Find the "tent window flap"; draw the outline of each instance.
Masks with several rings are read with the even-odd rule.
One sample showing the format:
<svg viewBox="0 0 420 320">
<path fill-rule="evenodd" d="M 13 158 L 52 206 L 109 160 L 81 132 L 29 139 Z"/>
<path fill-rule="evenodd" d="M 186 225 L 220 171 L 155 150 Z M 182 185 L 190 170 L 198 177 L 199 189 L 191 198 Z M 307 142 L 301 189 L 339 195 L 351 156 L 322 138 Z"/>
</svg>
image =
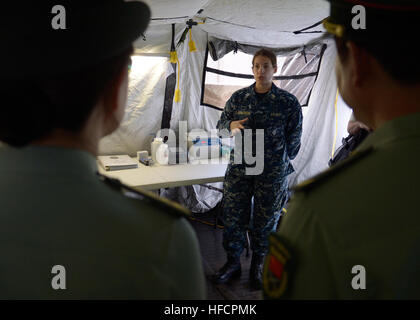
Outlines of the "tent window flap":
<svg viewBox="0 0 420 320">
<path fill-rule="evenodd" d="M 250 85 L 255 82 L 252 72 L 252 54 L 248 54 L 240 51 L 232 51 L 215 61 L 207 48 L 204 65 L 201 98 L 201 105 L 223 110 L 226 102 L 235 91 Z M 287 91 L 295 95 L 302 106 L 308 106 L 311 93 L 319 71 L 323 54 L 327 46 L 326 44 L 318 44 L 307 48 L 302 48 L 302 50 L 277 57 L 278 70 L 274 77 L 274 82 L 278 87 Z"/>
</svg>

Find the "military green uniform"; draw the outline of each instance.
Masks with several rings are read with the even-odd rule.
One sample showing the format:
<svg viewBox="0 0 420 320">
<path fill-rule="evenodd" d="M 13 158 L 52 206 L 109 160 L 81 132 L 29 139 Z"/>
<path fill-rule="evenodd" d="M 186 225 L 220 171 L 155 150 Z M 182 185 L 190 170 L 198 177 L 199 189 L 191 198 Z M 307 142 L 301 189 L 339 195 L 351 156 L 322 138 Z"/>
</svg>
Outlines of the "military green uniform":
<svg viewBox="0 0 420 320">
<path fill-rule="evenodd" d="M 395 119 L 385 124 L 368 137 L 350 158 L 296 188 L 296 192 L 290 203 L 290 208 L 283 221 L 278 234 L 271 239 L 270 253 L 266 260 L 264 275 L 264 290 L 266 298 L 317 299 L 389 299 L 407 296 L 401 290 L 405 266 L 409 264 L 413 266 L 413 250 L 418 242 L 420 231 L 420 218 L 418 205 L 420 173 L 419 167 L 420 145 L 420 113 Z M 360 272 L 351 273 L 354 266 L 363 266 L 365 270 L 366 289 L 353 289 L 352 282 L 355 278 L 360 285 Z M 420 288 L 417 283 L 404 283 L 412 288 L 404 287 L 411 296 L 419 296 Z"/>
<path fill-rule="evenodd" d="M 74 149 L 30 146 L 20 149 L 0 146 L 0 197 L 1 209 L 0 220 L 1 282 L 0 299 L 21 299 L 86 299 L 205 299 L 205 285 L 198 243 L 194 231 L 187 221 L 179 215 L 180 211 L 155 200 L 141 200 L 125 196 L 113 183 L 104 183 L 97 175 L 97 165 L 95 157 L 84 151 Z M 53 290 L 52 283 L 61 283 L 53 278 L 64 273 L 51 270 L 56 264 L 65 267 L 65 289 Z"/>
</svg>

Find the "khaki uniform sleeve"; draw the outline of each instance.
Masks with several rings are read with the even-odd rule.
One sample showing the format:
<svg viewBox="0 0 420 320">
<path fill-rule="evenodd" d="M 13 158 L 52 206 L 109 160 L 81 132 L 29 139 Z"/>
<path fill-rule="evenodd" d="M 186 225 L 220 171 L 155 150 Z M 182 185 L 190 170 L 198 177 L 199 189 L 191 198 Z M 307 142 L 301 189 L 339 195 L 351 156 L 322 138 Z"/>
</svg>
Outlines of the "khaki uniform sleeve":
<svg viewBox="0 0 420 320">
<path fill-rule="evenodd" d="M 289 211 L 285 216 L 278 233 L 287 240 L 291 248 L 290 249 L 293 254 L 294 266 L 290 273 L 290 281 L 287 298 L 292 299 L 333 299 L 336 295 L 333 283 L 333 274 L 330 263 L 328 245 L 316 212 L 305 207 L 302 202 L 304 194 L 297 194 L 291 203 Z"/>
<path fill-rule="evenodd" d="M 171 273 L 170 279 L 174 279 L 172 285 L 175 299 L 186 299 L 193 300 L 206 299 L 206 289 L 205 280 L 198 240 L 196 236 L 195 232 L 185 219 L 181 218 L 174 223 L 172 233 L 172 239 L 167 260 L 168 265 L 172 267 L 166 269 Z"/>
</svg>

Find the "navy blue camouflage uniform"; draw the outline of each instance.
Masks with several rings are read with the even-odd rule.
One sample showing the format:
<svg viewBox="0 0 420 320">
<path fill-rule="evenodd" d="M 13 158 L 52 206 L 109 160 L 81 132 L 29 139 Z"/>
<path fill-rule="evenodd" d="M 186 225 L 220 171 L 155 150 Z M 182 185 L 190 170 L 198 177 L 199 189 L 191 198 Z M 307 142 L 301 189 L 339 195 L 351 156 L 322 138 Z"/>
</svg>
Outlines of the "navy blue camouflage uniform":
<svg viewBox="0 0 420 320">
<path fill-rule="evenodd" d="M 236 91 L 227 102 L 217 126 L 219 130 L 225 129 L 230 130 L 230 122 L 250 118 L 243 126 L 247 129 L 264 129 L 264 171 L 258 175 L 246 175 L 246 163 L 235 164 L 233 151 L 225 176 L 224 189 L 224 203 L 223 212 L 224 222 L 223 245 L 228 256 L 235 259 L 240 257 L 246 242 L 246 232 L 250 221 L 252 197 L 254 197 L 254 211 L 251 226 L 251 248 L 256 255 L 265 255 L 268 250 L 268 234 L 275 229 L 283 207 L 288 197 L 288 188 L 287 175 L 295 171 L 289 160 L 295 158 L 299 150 L 302 130 L 302 114 L 301 107 L 296 97 L 272 84 L 270 91 L 262 97 L 254 92 L 255 83 L 249 87 Z"/>
</svg>

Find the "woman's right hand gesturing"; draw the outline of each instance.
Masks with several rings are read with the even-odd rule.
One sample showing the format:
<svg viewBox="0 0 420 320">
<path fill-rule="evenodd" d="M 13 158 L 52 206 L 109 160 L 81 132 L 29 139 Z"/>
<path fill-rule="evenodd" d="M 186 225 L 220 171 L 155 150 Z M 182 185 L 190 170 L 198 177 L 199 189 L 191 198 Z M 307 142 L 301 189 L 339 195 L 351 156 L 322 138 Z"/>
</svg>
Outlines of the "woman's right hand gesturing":
<svg viewBox="0 0 420 320">
<path fill-rule="evenodd" d="M 248 118 L 247 118 L 240 120 L 236 121 L 232 121 L 230 124 L 230 130 L 232 135 L 236 135 L 241 129 L 245 129 L 243 125 L 247 120 L 248 122 Z"/>
</svg>

